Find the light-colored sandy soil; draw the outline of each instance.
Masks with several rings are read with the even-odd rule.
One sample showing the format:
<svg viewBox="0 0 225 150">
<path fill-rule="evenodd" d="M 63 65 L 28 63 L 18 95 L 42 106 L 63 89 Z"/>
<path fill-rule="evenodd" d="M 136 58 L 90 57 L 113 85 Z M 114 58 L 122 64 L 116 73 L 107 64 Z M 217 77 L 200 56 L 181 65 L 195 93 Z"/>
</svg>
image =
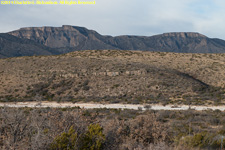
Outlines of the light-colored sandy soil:
<svg viewBox="0 0 225 150">
<path fill-rule="evenodd" d="M 51 102 L 19 102 L 15 103 L 0 103 L 0 107 L 4 107 L 4 106 L 8 107 L 23 108 L 21 107 L 44 108 L 48 107 L 53 108 L 65 108 L 78 107 L 86 109 L 104 108 L 113 109 L 125 109 L 144 110 L 148 109 L 157 110 L 186 110 L 191 109 L 198 110 L 198 111 L 210 109 L 213 110 L 218 110 L 216 109 L 223 111 L 225 110 L 225 106 L 197 106 L 179 105 L 165 105 L 167 106 L 159 105 L 154 105 L 128 104 L 109 104 L 91 103 L 73 103 L 67 102 L 63 103 Z"/>
</svg>

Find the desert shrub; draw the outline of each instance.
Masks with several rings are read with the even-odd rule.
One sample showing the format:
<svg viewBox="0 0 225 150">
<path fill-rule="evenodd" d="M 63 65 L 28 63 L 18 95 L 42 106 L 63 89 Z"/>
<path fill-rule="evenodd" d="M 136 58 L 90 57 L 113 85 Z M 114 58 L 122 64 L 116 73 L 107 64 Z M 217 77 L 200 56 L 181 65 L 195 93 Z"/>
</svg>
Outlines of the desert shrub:
<svg viewBox="0 0 225 150">
<path fill-rule="evenodd" d="M 150 110 L 151 109 L 151 105 L 146 105 L 143 107 L 147 110 Z"/>
<path fill-rule="evenodd" d="M 112 104 L 119 103 L 120 103 L 120 100 L 118 99 L 113 99 L 110 101 Z"/>
<path fill-rule="evenodd" d="M 89 84 L 89 80 L 85 80 L 83 83 L 83 86 L 87 86 Z"/>
<path fill-rule="evenodd" d="M 210 117 L 209 119 L 209 123 L 213 125 L 218 125 L 220 123 L 220 119 L 214 117 Z"/>
<path fill-rule="evenodd" d="M 83 90 L 87 91 L 91 88 L 89 86 L 85 85 L 83 86 Z"/>
<path fill-rule="evenodd" d="M 77 134 L 73 128 L 73 126 L 71 126 L 68 132 L 64 132 L 60 135 L 55 138 L 53 142 L 50 146 L 50 149 L 55 150 L 73 150 L 77 148 Z"/>
<path fill-rule="evenodd" d="M 186 136 L 180 139 L 180 143 L 178 144 L 185 146 L 183 147 L 194 148 L 211 148 L 216 149 L 220 148 L 221 144 L 221 136 L 214 134 L 206 132 L 199 132 L 201 133 L 197 133 L 191 136 Z M 225 142 L 223 140 L 223 147 L 225 146 Z"/>
<path fill-rule="evenodd" d="M 121 84 L 114 84 L 112 88 L 118 88 L 120 85 Z"/>
<path fill-rule="evenodd" d="M 157 121 L 166 122 L 166 119 L 170 117 L 171 111 L 165 110 L 160 111 L 158 112 Z"/>
<path fill-rule="evenodd" d="M 82 141 L 82 145 L 81 149 L 84 150 L 101 150 L 103 148 L 103 144 L 105 140 L 105 137 L 103 133 L 103 128 L 98 124 L 90 124 L 87 131 L 84 135 Z"/>
<path fill-rule="evenodd" d="M 78 88 L 74 88 L 74 92 L 77 92 L 81 89 Z"/>
<path fill-rule="evenodd" d="M 196 86 L 192 86 L 192 90 L 195 92 L 205 92 L 207 90 L 207 86 L 199 85 L 194 85 Z"/>
<path fill-rule="evenodd" d="M 159 122 L 154 114 L 150 114 L 148 115 L 141 115 L 135 118 L 134 120 L 130 121 L 130 137 L 136 141 L 137 142 L 139 142 L 145 145 L 147 145 L 151 143 L 154 143 L 166 141 L 168 137 L 167 136 L 166 128 Z"/>
<path fill-rule="evenodd" d="M 202 148 L 206 146 L 209 142 L 209 134 L 205 133 L 207 132 L 201 132 L 203 133 L 198 133 L 191 137 L 190 140 L 190 146 L 193 147 L 198 147 Z"/>
</svg>

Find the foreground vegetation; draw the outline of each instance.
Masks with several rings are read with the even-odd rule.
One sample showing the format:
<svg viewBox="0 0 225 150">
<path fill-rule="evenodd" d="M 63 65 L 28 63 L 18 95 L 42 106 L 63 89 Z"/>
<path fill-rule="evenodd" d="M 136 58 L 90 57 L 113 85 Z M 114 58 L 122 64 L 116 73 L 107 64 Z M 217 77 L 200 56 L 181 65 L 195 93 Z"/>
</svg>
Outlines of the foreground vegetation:
<svg viewBox="0 0 225 150">
<path fill-rule="evenodd" d="M 103 149 L 110 150 L 139 149 L 139 150 L 158 149 L 220 149 L 222 135 L 225 135 L 225 113 L 218 110 L 214 111 L 209 110 L 205 111 L 197 111 L 193 110 L 181 111 L 156 111 L 150 110 L 146 111 L 103 109 L 97 109 L 87 110 L 76 108 L 64 108 L 60 109 L 44 108 L 8 108 L 0 108 L 0 149 L 57 149 L 61 150 L 68 149 L 83 150 L 87 149 L 98 150 Z M 225 141 L 222 141 L 222 147 L 225 147 Z"/>
</svg>

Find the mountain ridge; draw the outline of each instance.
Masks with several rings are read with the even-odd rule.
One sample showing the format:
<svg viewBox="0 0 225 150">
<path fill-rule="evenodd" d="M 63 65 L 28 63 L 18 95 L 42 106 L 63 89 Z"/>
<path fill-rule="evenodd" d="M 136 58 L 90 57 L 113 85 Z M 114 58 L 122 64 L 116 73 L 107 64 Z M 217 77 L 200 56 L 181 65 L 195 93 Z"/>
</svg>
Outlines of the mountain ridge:
<svg viewBox="0 0 225 150">
<path fill-rule="evenodd" d="M 81 50 L 103 50 L 107 49 L 124 50 L 130 50 L 153 51 L 165 52 L 188 53 L 225 53 L 225 41 L 221 39 L 214 38 L 210 38 L 202 34 L 195 32 L 174 32 L 166 33 L 150 36 L 121 35 L 119 36 L 102 35 L 97 32 L 93 30 L 90 30 L 84 27 L 74 26 L 68 25 L 64 25 L 61 27 L 53 27 L 49 26 L 41 27 L 32 27 L 22 28 L 6 33 L 21 39 L 28 39 L 33 45 L 32 41 L 36 42 L 41 48 L 41 44 L 46 47 L 44 48 L 51 49 L 50 55 L 67 53 L 69 52 Z M 6 56 L 9 57 L 18 56 L 17 52 L 14 53 Z M 18 55 L 21 56 L 27 56 L 27 53 Z M 33 54 L 37 55 L 38 48 Z M 31 53 L 28 55 L 32 55 L 32 51 Z"/>
</svg>

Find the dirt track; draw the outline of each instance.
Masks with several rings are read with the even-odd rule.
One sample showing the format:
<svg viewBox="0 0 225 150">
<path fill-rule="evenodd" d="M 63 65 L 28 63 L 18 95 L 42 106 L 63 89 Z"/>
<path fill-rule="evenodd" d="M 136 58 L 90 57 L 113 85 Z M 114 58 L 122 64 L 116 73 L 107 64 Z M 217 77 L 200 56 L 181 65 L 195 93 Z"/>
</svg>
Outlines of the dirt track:
<svg viewBox="0 0 225 150">
<path fill-rule="evenodd" d="M 133 104 L 108 104 L 90 103 L 73 103 L 65 102 L 67 103 L 48 102 L 18 102 L 16 103 L 0 103 L 0 107 L 5 107 L 3 106 L 10 107 L 14 107 L 18 108 L 23 107 L 32 107 L 43 108 L 47 107 L 56 108 L 78 107 L 86 109 L 102 108 L 115 109 L 123 109 L 146 110 L 147 107 L 145 106 L 151 106 L 147 108 L 149 109 L 156 110 L 186 110 L 190 108 L 193 109 L 201 111 L 201 110 L 205 110 L 210 109 L 215 110 L 217 109 L 223 111 L 225 110 L 225 106 L 190 106 L 190 107 L 186 105 L 165 105 L 167 106 L 159 105 L 145 105 L 137 104 L 139 105 Z"/>
</svg>

